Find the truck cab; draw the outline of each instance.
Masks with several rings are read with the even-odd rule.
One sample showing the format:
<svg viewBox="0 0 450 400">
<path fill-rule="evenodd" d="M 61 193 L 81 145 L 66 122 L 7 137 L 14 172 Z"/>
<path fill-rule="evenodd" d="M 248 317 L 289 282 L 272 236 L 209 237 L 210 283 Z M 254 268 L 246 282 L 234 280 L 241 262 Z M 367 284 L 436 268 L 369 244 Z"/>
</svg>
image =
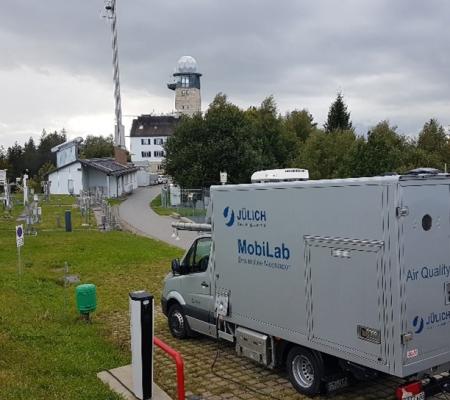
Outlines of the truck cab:
<svg viewBox="0 0 450 400">
<path fill-rule="evenodd" d="M 195 331 L 211 336 L 215 336 L 214 327 L 214 290 L 213 285 L 211 256 L 212 240 L 210 235 L 200 235 L 193 243 L 180 260 L 176 259 L 172 261 L 172 272 L 166 276 L 161 300 L 163 313 L 167 316 L 170 331 L 176 337 L 181 339 L 189 336 Z"/>
</svg>

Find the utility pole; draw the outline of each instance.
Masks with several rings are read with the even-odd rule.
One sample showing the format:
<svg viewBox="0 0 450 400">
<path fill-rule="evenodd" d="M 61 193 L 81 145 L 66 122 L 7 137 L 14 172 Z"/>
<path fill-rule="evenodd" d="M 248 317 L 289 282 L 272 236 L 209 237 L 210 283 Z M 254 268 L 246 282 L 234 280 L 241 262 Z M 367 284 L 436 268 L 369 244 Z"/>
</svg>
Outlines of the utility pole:
<svg viewBox="0 0 450 400">
<path fill-rule="evenodd" d="M 120 90 L 119 67 L 118 49 L 117 28 L 116 0 L 105 0 L 105 17 L 109 19 L 111 24 L 112 39 L 113 63 L 113 76 L 114 88 L 115 110 L 115 146 L 122 149 L 126 149 L 125 142 L 124 127 L 122 123 L 122 118 L 121 97 Z"/>
</svg>

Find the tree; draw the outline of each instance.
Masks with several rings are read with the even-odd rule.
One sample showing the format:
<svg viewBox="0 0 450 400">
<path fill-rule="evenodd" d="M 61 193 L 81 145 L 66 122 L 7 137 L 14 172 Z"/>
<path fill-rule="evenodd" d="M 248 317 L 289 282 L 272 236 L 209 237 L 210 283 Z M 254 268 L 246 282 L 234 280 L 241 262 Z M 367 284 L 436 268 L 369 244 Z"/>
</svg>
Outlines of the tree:
<svg viewBox="0 0 450 400">
<path fill-rule="evenodd" d="M 7 157 L 7 153 L 4 147 L 2 146 L 0 146 L 0 170 L 9 170 L 11 167 L 8 161 Z"/>
<path fill-rule="evenodd" d="M 352 123 L 350 119 L 350 112 L 347 111 L 347 107 L 343 100 L 342 93 L 339 92 L 335 100 L 330 107 L 326 123 L 324 124 L 324 128 L 327 133 L 330 133 L 339 130 L 352 130 Z"/>
<path fill-rule="evenodd" d="M 49 161 L 56 166 L 56 153 L 52 153 L 51 149 L 59 144 L 63 143 L 67 140 L 66 133 L 64 129 L 59 132 L 55 131 L 51 133 L 47 133 L 45 129 L 43 129 L 40 139 L 40 141 L 37 149 L 39 154 L 39 165 L 41 166 Z"/>
<path fill-rule="evenodd" d="M 46 163 L 41 166 L 38 172 L 38 180 L 40 181 L 38 182 L 47 180 L 48 174 L 52 172 L 56 169 L 55 165 L 52 162 L 48 161 Z"/>
<path fill-rule="evenodd" d="M 444 128 L 440 125 L 436 119 L 431 119 L 425 123 L 418 137 L 417 146 L 418 150 L 422 151 L 424 164 L 420 165 L 421 166 L 434 167 L 443 170 L 446 163 L 450 163 L 450 141 L 445 132 Z"/>
<path fill-rule="evenodd" d="M 25 161 L 23 157 L 23 149 L 16 141 L 13 146 L 8 148 L 7 153 L 7 160 L 10 167 L 8 171 L 8 175 L 12 180 L 22 175 L 26 168 Z"/>
<path fill-rule="evenodd" d="M 349 130 L 343 131 L 337 131 L 332 136 L 321 130 L 315 130 L 309 137 L 301 147 L 299 156 L 296 160 L 295 165 L 309 170 L 311 179 L 320 179 L 343 178 L 354 176 L 353 166 L 355 152 L 363 139 L 357 138 L 353 131 Z"/>
<path fill-rule="evenodd" d="M 255 165 L 259 163 L 261 158 L 258 147 L 253 142 L 249 127 L 249 121 L 245 113 L 236 106 L 227 101 L 227 96 L 219 93 L 210 105 L 204 116 L 197 114 L 192 117 L 184 116 L 165 145 L 166 157 L 164 165 L 166 172 L 174 178 L 175 182 L 184 187 L 197 188 L 219 183 L 219 173 L 225 170 L 228 174 L 228 181 L 232 183 L 249 182 L 251 173 L 255 170 Z"/>
<path fill-rule="evenodd" d="M 391 126 L 388 121 L 382 121 L 375 126 L 372 130 L 368 132 L 367 145 L 361 148 L 357 156 L 360 161 L 361 159 L 360 167 L 355 173 L 359 176 L 372 176 L 384 174 L 390 172 L 403 172 L 405 161 L 405 156 L 408 145 L 406 138 L 396 132 L 397 127 Z"/>
<path fill-rule="evenodd" d="M 444 128 L 440 125 L 436 119 L 431 119 L 425 123 L 422 130 L 419 134 L 418 141 L 418 147 L 428 152 L 439 152 L 443 150 L 447 146 L 448 140 Z"/>
<path fill-rule="evenodd" d="M 114 144 L 112 135 L 106 136 L 108 137 L 88 135 L 84 141 L 81 147 L 81 158 L 91 158 L 114 157 Z"/>
<path fill-rule="evenodd" d="M 305 108 L 300 111 L 296 110 L 287 113 L 283 119 L 284 129 L 288 132 L 292 132 L 297 138 L 301 142 L 305 142 L 308 138 L 317 128 L 317 123 L 315 123 L 313 117 Z"/>
<path fill-rule="evenodd" d="M 30 178 L 36 176 L 40 165 L 39 155 L 34 141 L 31 136 L 25 144 L 23 148 L 23 154 L 22 156 L 25 163 L 25 166 L 28 171 Z"/>
<path fill-rule="evenodd" d="M 262 102 L 260 107 L 251 107 L 245 112 L 250 124 L 251 134 L 254 138 L 252 142 L 258 147 L 263 156 L 257 169 L 264 169 L 283 168 L 291 164 L 297 152 L 297 140 L 294 132 L 283 129 L 283 123 L 277 112 L 277 107 L 273 96 L 270 96 Z"/>
</svg>

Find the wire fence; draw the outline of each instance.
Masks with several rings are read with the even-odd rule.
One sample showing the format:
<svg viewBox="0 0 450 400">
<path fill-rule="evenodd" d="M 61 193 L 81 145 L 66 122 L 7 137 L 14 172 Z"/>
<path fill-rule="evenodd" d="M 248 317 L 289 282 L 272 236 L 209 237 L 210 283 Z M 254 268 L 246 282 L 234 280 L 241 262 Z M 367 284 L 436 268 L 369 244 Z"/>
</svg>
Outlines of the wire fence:
<svg viewBox="0 0 450 400">
<path fill-rule="evenodd" d="M 187 189 L 172 185 L 161 188 L 161 207 L 177 213 L 181 216 L 188 217 L 196 221 L 203 222 L 205 218 L 207 209 L 210 201 L 210 192 L 209 188 L 195 189 Z"/>
</svg>

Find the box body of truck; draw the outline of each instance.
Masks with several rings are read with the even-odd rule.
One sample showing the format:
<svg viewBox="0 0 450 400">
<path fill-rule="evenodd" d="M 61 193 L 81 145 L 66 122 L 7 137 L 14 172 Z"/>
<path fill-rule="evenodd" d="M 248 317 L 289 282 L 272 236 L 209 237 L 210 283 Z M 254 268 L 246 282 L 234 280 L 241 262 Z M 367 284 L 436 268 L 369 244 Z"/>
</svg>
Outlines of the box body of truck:
<svg viewBox="0 0 450 400">
<path fill-rule="evenodd" d="M 245 338 L 248 330 L 334 356 L 365 367 L 400 377 L 415 375 L 438 368 L 444 370 L 450 368 L 450 183 L 448 175 L 419 177 L 397 176 L 370 178 L 263 184 L 215 186 L 211 188 L 212 208 L 212 248 L 208 275 L 211 280 L 208 290 L 216 306 L 206 305 L 209 321 L 213 325 L 219 299 L 227 299 L 222 305 L 222 320 L 240 330 L 236 332 Z"/>
</svg>

